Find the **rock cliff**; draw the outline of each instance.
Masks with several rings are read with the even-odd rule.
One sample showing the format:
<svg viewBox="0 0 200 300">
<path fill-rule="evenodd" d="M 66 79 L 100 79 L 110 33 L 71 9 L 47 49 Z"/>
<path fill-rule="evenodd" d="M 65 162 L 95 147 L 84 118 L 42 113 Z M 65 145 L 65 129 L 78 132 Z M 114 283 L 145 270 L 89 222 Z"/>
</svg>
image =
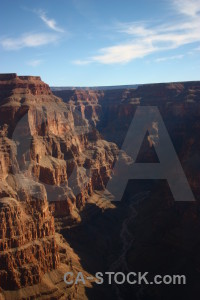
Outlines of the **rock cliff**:
<svg viewBox="0 0 200 300">
<path fill-rule="evenodd" d="M 74 104 L 73 105 L 78 109 L 83 112 L 89 107 L 90 107 L 91 114 L 86 114 L 85 116 L 92 124 L 96 119 L 96 126 L 106 139 L 115 142 L 120 146 L 123 142 L 125 135 L 126 134 L 135 112 L 136 107 L 139 105 L 158 106 L 161 112 L 163 118 L 169 119 L 171 117 L 186 118 L 192 115 L 198 117 L 199 112 L 198 109 L 200 93 L 200 82 L 195 82 L 166 83 L 141 85 L 136 88 L 103 90 L 63 90 L 54 90 L 53 93 L 62 98 L 65 102 Z"/>
<path fill-rule="evenodd" d="M 157 106 L 160 112 L 173 144 L 185 171 L 193 188 L 198 194 L 200 191 L 198 182 L 200 178 L 198 168 L 199 164 L 198 153 L 200 148 L 200 144 L 197 138 L 200 126 L 200 81 L 190 81 L 192 82 L 169 83 L 151 84 L 141 85 L 136 88 L 130 89 L 96 90 L 70 90 L 54 91 L 54 94 L 61 97 L 66 102 L 72 104 L 83 113 L 88 106 L 92 106 L 92 115 L 85 115 L 92 124 L 96 119 L 96 127 L 106 140 L 116 143 L 120 148 L 122 145 L 134 116 L 137 106 Z M 145 143 L 141 149 L 138 160 L 142 159 L 146 160 L 151 150 L 151 144 Z"/>
<path fill-rule="evenodd" d="M 102 140 L 97 130 L 89 125 L 88 120 L 70 104 L 66 104 L 59 98 L 53 95 L 48 85 L 41 81 L 40 77 L 28 76 L 18 76 L 14 74 L 0 74 L 0 179 L 0 213 L 1 217 L 0 232 L 0 287 L 3 291 L 10 290 L 16 290 L 40 283 L 44 274 L 58 268 L 60 264 L 60 257 L 58 244 L 56 240 L 54 217 L 58 224 L 62 223 L 62 228 L 73 223 L 80 221 L 80 213 L 89 197 L 95 189 L 103 189 L 110 175 L 111 169 L 116 158 L 117 148 L 115 144 Z"/>
<path fill-rule="evenodd" d="M 138 271 L 142 270 L 142 262 L 146 260 L 150 271 L 156 264 L 155 260 L 159 259 L 165 270 L 175 267 L 177 272 L 189 265 L 191 256 L 195 258 L 192 267 L 195 272 L 199 269 L 198 248 L 199 215 L 200 177 L 199 169 L 200 163 L 199 157 L 200 145 L 199 141 L 200 119 L 200 82 L 194 82 L 142 85 L 135 88 L 98 90 L 55 90 L 53 95 L 48 85 L 41 81 L 40 77 L 28 76 L 18 76 L 14 74 L 0 74 L 0 214 L 1 218 L 0 231 L 0 296 L 6 299 L 87 299 L 87 293 L 83 286 L 66 286 L 63 280 L 63 274 L 68 271 L 88 273 L 101 270 L 108 270 L 124 247 L 123 229 L 135 239 L 133 245 L 130 238 L 128 249 L 116 260 L 119 271 L 128 265 L 133 269 L 138 266 Z M 138 105 L 157 105 L 160 111 L 184 170 L 197 200 L 196 204 L 188 205 L 175 204 L 167 186 L 146 183 L 129 182 L 124 199 L 118 206 L 105 201 L 101 191 L 105 188 L 118 154 L 118 146 L 121 147 Z M 151 140 L 147 137 L 142 145 L 137 160 L 151 162 L 156 159 Z M 130 200 L 137 193 L 147 189 L 152 191 L 147 200 L 137 204 L 138 216 L 129 215 L 133 208 Z M 115 292 L 100 287 L 89 299 L 116 298 Z M 129 298 L 135 296 L 136 290 L 126 286 L 119 289 L 123 296 Z M 159 253 L 159 249 L 174 259 L 176 263 L 165 265 L 166 259 Z M 189 250 L 187 242 L 193 240 L 193 248 Z M 155 295 L 151 288 L 146 295 Z M 163 295 L 159 289 L 158 295 Z"/>
<path fill-rule="evenodd" d="M 200 178 L 200 161 L 199 157 L 200 147 L 199 137 L 200 125 L 200 82 L 185 82 L 181 83 L 174 83 L 142 85 L 134 89 L 127 89 L 92 91 L 93 97 L 89 97 L 91 91 L 54 91 L 55 94 L 61 96 L 67 103 L 72 102 L 75 107 L 83 106 L 80 110 L 84 111 L 84 105 L 93 105 L 93 115 L 88 117 L 89 123 L 96 119 L 96 126 L 105 139 L 117 143 L 119 147 L 122 145 L 135 112 L 138 105 L 158 106 L 164 122 L 196 200 L 195 202 L 175 202 L 167 182 L 163 180 L 130 180 L 127 186 L 124 197 L 124 206 L 120 206 L 118 213 L 122 207 L 128 207 L 129 211 L 128 217 L 121 224 L 121 229 L 117 236 L 123 245 L 117 259 L 107 264 L 107 270 L 111 271 L 136 272 L 149 272 L 147 280 L 152 281 L 155 274 L 184 274 L 187 279 L 187 285 L 136 285 L 124 284 L 113 287 L 113 299 L 163 299 L 167 300 L 177 298 L 187 299 L 192 296 L 194 300 L 199 292 L 199 272 L 200 268 L 199 251 L 200 240 L 199 236 L 200 224 L 200 190 L 199 186 Z M 151 143 L 147 137 L 143 142 L 136 162 L 158 162 Z M 112 249 L 117 250 L 116 246 L 109 251 L 113 255 Z M 77 100 L 86 97 L 87 94 L 87 100 Z M 143 197 L 145 191 L 148 195 Z M 89 250 L 85 249 L 85 254 Z"/>
</svg>

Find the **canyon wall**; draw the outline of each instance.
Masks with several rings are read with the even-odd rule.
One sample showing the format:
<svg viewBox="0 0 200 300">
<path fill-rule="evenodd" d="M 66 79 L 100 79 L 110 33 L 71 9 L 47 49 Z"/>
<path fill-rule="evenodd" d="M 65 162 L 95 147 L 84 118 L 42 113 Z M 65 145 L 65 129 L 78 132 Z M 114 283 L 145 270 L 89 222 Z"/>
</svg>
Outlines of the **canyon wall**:
<svg viewBox="0 0 200 300">
<path fill-rule="evenodd" d="M 1 218 L 0 231 L 0 294 L 7 299 L 26 299 L 31 296 L 42 300 L 52 296 L 56 299 L 80 299 L 80 295 L 74 286 L 67 289 L 63 281 L 63 274 L 68 270 L 84 270 L 78 257 L 63 238 L 71 229 L 75 231 L 71 236 L 75 243 L 78 235 L 82 241 L 91 239 L 91 247 L 97 240 L 100 246 L 98 254 L 107 253 L 107 245 L 112 250 L 112 233 L 117 244 L 116 253 L 120 248 L 120 237 L 116 231 L 120 229 L 119 218 L 121 223 L 130 209 L 125 202 L 118 210 L 113 204 L 100 204 L 101 208 L 91 203 L 93 195 L 100 201 L 94 192 L 104 190 L 109 179 L 118 154 L 138 106 L 158 106 L 175 149 L 197 200 L 199 200 L 200 161 L 199 157 L 200 145 L 199 139 L 200 121 L 200 82 L 142 85 L 135 88 L 99 90 L 57 90 L 52 93 L 48 85 L 41 81 L 40 77 L 30 76 L 18 76 L 14 74 L 0 74 L 0 214 Z M 159 213 L 155 223 L 148 224 L 149 230 L 153 229 L 158 237 L 162 227 L 165 232 L 170 232 L 166 240 L 176 233 L 176 226 L 180 229 L 185 220 L 188 225 L 187 239 L 194 226 L 198 227 L 199 201 L 191 208 L 173 206 L 172 199 L 168 196 L 169 190 L 159 187 L 149 198 L 151 204 L 141 204 L 141 212 L 148 205 L 149 215 Z M 137 161 L 154 162 L 157 158 L 153 150 L 151 140 L 147 138 L 141 146 Z M 88 228 L 83 226 L 88 219 L 89 212 L 84 210 L 87 205 L 100 214 L 94 231 L 93 222 Z M 134 245 L 127 254 L 130 265 L 134 265 L 141 253 L 142 247 L 140 243 L 135 251 Z M 133 196 L 140 184 L 131 182 L 125 194 L 125 200 Z M 141 237 L 146 229 L 142 222 L 136 220 L 131 228 L 133 234 L 137 227 Z M 164 223 L 164 216 L 171 218 L 171 214 L 181 220 L 172 224 Z M 155 202 L 162 198 L 159 191 L 163 191 L 163 197 L 168 199 L 159 207 Z M 104 229 L 106 223 L 109 234 L 104 242 Z M 105 210 L 106 205 L 110 208 L 102 217 L 100 212 Z M 80 291 L 82 300 L 87 298 L 84 291 Z M 89 257 L 83 256 L 83 262 L 87 261 Z M 82 228 L 79 233 L 78 223 Z M 89 250 L 90 256 L 94 255 Z M 140 260 L 145 258 L 141 255 Z"/>
<path fill-rule="evenodd" d="M 59 98 L 53 95 L 48 85 L 41 81 L 40 77 L 28 76 L 18 76 L 14 74 L 0 74 L 0 180 L 0 213 L 1 217 L 0 232 L 0 289 L 5 290 L 15 290 L 40 283 L 44 274 L 57 268 L 60 264 L 60 257 L 56 240 L 54 218 L 62 223 L 62 226 L 68 226 L 81 220 L 80 213 L 89 197 L 96 190 L 100 190 L 104 188 L 108 179 L 117 154 L 118 149 L 115 144 L 102 140 L 98 131 L 90 126 L 88 120 L 81 114 L 76 112 L 73 106 L 66 104 Z"/>
<path fill-rule="evenodd" d="M 154 106 L 158 107 L 173 144 L 188 178 L 192 186 L 196 193 L 200 194 L 199 183 L 200 178 L 199 171 L 200 162 L 199 157 L 200 145 L 198 137 L 200 128 L 200 82 L 183 82 L 179 83 L 167 83 L 140 85 L 136 88 L 130 89 L 96 90 L 68 90 L 54 91 L 54 94 L 62 98 L 67 103 L 71 103 L 76 109 L 80 111 L 82 115 L 88 119 L 91 124 L 95 125 L 104 138 L 115 143 L 120 147 L 122 146 L 135 112 L 138 106 Z M 151 144 L 145 143 L 141 149 L 138 157 L 138 161 L 142 159 L 146 160 L 151 150 Z"/>
<path fill-rule="evenodd" d="M 104 138 L 116 143 L 121 148 L 136 110 L 138 106 L 157 106 L 160 112 L 165 125 L 194 195 L 196 202 L 175 201 L 166 180 L 130 180 L 118 209 L 114 210 L 116 214 L 125 207 L 129 213 L 127 219 L 121 223 L 121 229 L 118 234 L 118 238 L 123 245 L 117 259 L 107 264 L 107 270 L 117 272 L 149 272 L 147 277 L 149 281 L 153 281 L 153 276 L 157 274 L 165 275 L 182 274 L 186 276 L 187 284 L 183 285 L 131 285 L 126 283 L 119 285 L 112 284 L 114 299 L 146 299 L 165 300 L 177 298 L 186 299 L 199 295 L 199 275 L 200 263 L 199 259 L 200 203 L 200 143 L 199 139 L 200 125 L 200 82 L 186 82 L 182 83 L 174 83 L 142 85 L 135 89 L 95 91 L 86 90 L 80 91 L 53 91 L 57 95 L 61 96 L 65 102 L 70 103 L 84 115 L 85 111 L 90 110 L 92 115 L 87 115 L 88 121 L 94 124 L 94 119 L 97 128 Z M 148 134 L 142 144 L 136 162 L 159 162 Z M 173 170 L 171 165 L 169 156 L 169 167 Z M 159 123 L 158 125 L 158 139 L 159 137 Z M 146 196 L 141 196 L 147 192 Z M 113 250 L 117 249 L 116 245 Z"/>
</svg>

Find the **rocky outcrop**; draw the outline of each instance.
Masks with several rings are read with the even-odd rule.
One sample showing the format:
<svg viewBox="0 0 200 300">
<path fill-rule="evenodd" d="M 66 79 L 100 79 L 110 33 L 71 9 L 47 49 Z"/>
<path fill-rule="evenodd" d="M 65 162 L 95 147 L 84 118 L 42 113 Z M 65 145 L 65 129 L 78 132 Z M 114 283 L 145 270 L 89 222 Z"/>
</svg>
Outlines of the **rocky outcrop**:
<svg viewBox="0 0 200 300">
<path fill-rule="evenodd" d="M 29 196 L 27 191 L 21 189 L 19 185 L 15 181 L 15 195 L 11 186 L 5 183 L 3 189 L 1 183 L 1 190 L 5 196 L 6 193 L 8 197 L 1 197 L 0 202 L 0 213 L 1 217 L 0 232 L 0 276 L 1 288 L 5 289 L 18 289 L 24 286 L 31 285 L 40 282 L 43 274 L 57 267 L 59 263 L 59 258 L 58 251 L 54 236 L 55 231 L 54 226 L 54 219 L 49 209 L 45 191 L 42 185 L 30 182 L 31 185 L 37 193 L 40 193 L 40 201 Z M 13 197 L 10 196 L 14 193 Z"/>
<path fill-rule="evenodd" d="M 101 101 L 104 97 L 104 91 L 96 91 L 88 89 L 86 90 L 78 90 L 74 89 L 76 90 L 62 90 L 52 92 L 56 95 L 58 94 L 63 100 L 71 105 L 71 107 L 81 115 L 83 119 L 89 120 L 91 125 L 96 126 L 97 124 L 100 120 L 101 112 L 102 112 L 101 105 Z"/>
<path fill-rule="evenodd" d="M 4 290 L 12 290 L 40 283 L 44 274 L 58 268 L 60 259 L 59 250 L 55 238 L 55 231 L 54 218 L 65 226 L 69 225 L 80 220 L 80 213 L 89 197 L 95 189 L 103 189 L 110 175 L 111 169 L 116 158 L 117 148 L 115 144 L 102 140 L 96 129 L 90 126 L 84 114 L 76 110 L 72 104 L 66 104 L 60 99 L 52 94 L 50 89 L 39 77 L 27 76 L 18 76 L 14 74 L 0 74 L 0 168 L 1 172 L 0 195 L 0 213 L 1 217 L 0 232 L 0 287 Z"/>
</svg>

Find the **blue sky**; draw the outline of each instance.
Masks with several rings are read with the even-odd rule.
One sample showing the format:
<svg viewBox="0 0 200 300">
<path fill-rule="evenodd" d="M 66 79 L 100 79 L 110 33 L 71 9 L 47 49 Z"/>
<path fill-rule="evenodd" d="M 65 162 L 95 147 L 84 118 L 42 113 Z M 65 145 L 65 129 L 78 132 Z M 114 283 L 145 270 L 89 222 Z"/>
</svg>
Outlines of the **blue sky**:
<svg viewBox="0 0 200 300">
<path fill-rule="evenodd" d="M 0 3 L 0 73 L 14 72 L 20 75 L 40 75 L 44 81 L 53 86 L 85 86 L 129 84 L 196 80 L 200 80 L 200 0 L 141 0 L 137 1 L 131 0 L 51 0 L 8 0 Z"/>
</svg>

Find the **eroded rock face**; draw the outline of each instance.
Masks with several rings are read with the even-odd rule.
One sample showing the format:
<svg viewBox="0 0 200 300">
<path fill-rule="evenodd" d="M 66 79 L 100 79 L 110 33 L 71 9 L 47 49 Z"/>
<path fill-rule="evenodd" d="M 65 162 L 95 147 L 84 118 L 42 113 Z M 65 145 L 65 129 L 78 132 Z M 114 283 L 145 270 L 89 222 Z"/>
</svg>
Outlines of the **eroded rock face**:
<svg viewBox="0 0 200 300">
<path fill-rule="evenodd" d="M 78 108 L 82 105 L 82 111 L 84 111 L 83 106 L 92 103 L 93 107 L 93 115 L 88 117 L 89 123 L 96 119 L 96 127 L 106 140 L 114 142 L 121 148 L 136 110 L 138 106 L 157 106 L 160 112 L 173 144 L 192 187 L 198 193 L 200 193 L 199 184 L 199 171 L 200 161 L 198 157 L 200 146 L 198 138 L 200 125 L 200 81 L 195 82 L 167 83 L 142 85 L 132 89 L 119 89 L 95 91 L 76 90 L 72 91 L 66 90 L 54 91 L 54 94 L 63 98 L 67 103 L 71 103 Z M 146 142 L 141 149 L 138 159 L 147 159 L 151 150 L 151 143 Z M 153 155 L 148 161 L 154 161 Z"/>
<path fill-rule="evenodd" d="M 38 283 L 40 281 L 43 274 L 57 267 L 59 263 L 59 258 L 58 251 L 54 236 L 55 231 L 54 226 L 54 219 L 49 209 L 45 190 L 43 186 L 32 181 L 29 183 L 34 191 L 40 194 L 40 200 L 30 196 L 27 190 L 23 190 L 16 178 L 13 177 L 1 182 L 1 190 L 3 196 L 8 195 L 0 198 L 0 214 L 1 218 L 0 231 L 0 283 L 2 289 L 17 289 L 21 287 Z M 10 186 L 7 181 L 13 181 Z"/>
<path fill-rule="evenodd" d="M 108 270 L 130 272 L 134 270 L 145 272 L 148 270 L 150 275 L 150 282 L 154 274 L 184 274 L 187 278 L 187 287 L 184 289 L 177 286 L 169 287 L 145 285 L 141 286 L 126 284 L 118 285 L 116 294 L 125 299 L 132 299 L 136 298 L 145 299 L 171 299 L 176 295 L 185 299 L 199 293 L 199 271 L 200 267 L 199 256 L 199 249 L 200 241 L 199 237 L 200 223 L 199 213 L 200 209 L 200 161 L 199 157 L 200 147 L 199 137 L 200 123 L 200 82 L 187 82 L 183 83 L 157 84 L 140 86 L 136 89 L 101 91 L 105 95 L 99 98 L 97 104 L 101 106 L 101 112 L 97 126 L 101 134 L 110 141 L 116 142 L 118 146 L 122 145 L 135 112 L 138 105 L 158 106 L 173 144 L 196 200 L 195 202 L 175 201 L 167 183 L 163 180 L 148 181 L 130 180 L 125 192 L 124 203 L 129 203 L 129 208 L 134 207 L 134 212 L 130 212 L 130 219 L 123 222 L 119 236 L 125 246 L 115 262 L 110 265 L 115 267 Z M 152 149 L 152 140 L 144 140 L 137 158 L 137 162 L 159 162 Z M 69 91 L 55 91 L 56 95 L 68 95 Z M 143 199 L 140 195 L 146 191 L 150 194 Z M 62 96 L 65 101 L 70 102 L 72 95 L 68 99 Z M 128 230 L 123 229 L 126 225 Z"/>
<path fill-rule="evenodd" d="M 92 194 L 94 189 L 103 189 L 110 175 L 111 169 L 114 163 L 118 149 L 116 145 L 102 140 L 96 129 L 89 126 L 89 123 L 84 114 L 76 111 L 75 107 L 71 104 L 66 104 L 60 99 L 52 94 L 49 87 L 41 81 L 40 77 L 24 76 L 18 76 L 14 74 L 0 74 L 0 174 L 1 178 L 0 187 L 0 213 L 1 217 L 0 232 L 0 287 L 5 290 L 11 290 L 39 283 L 44 274 L 58 267 L 59 263 L 58 247 L 55 238 L 54 216 L 61 219 L 66 226 L 81 219 L 79 214 L 88 198 Z"/>
<path fill-rule="evenodd" d="M 69 246 L 63 247 L 59 241 L 55 228 L 61 227 L 62 229 L 80 221 L 80 216 L 85 204 L 94 190 L 101 190 L 105 188 L 118 152 L 117 146 L 113 143 L 102 140 L 101 135 L 121 146 L 138 105 L 154 105 L 158 106 L 192 188 L 198 196 L 199 190 L 199 152 L 200 146 L 198 137 L 200 125 L 199 120 L 199 106 L 200 86 L 198 82 L 150 85 L 141 86 L 136 89 L 122 89 L 102 91 L 79 90 L 71 91 L 56 91 L 56 95 L 63 98 L 66 103 L 52 94 L 48 86 L 39 77 L 21 76 L 14 74 L 0 75 L 0 214 L 1 218 L 0 231 L 0 286 L 6 299 L 10 299 L 10 290 L 14 290 L 15 295 L 23 288 L 27 290 L 31 285 L 35 285 L 43 290 L 40 285 L 43 279 L 46 287 L 44 297 L 50 296 L 49 287 L 53 299 L 66 298 L 63 288 L 56 290 L 55 286 L 63 280 L 63 272 L 57 281 L 58 272 L 54 276 L 49 276 L 49 272 L 57 272 L 62 266 L 65 272 L 72 269 L 68 255 Z M 149 152 L 152 142 L 147 140 L 142 147 L 138 159 L 148 158 L 154 160 L 153 154 Z M 135 250 L 135 243 L 130 252 L 130 259 L 134 264 L 141 252 L 141 247 Z M 178 209 L 176 213 L 189 223 L 192 219 L 191 214 Z M 169 230 L 162 217 L 158 218 L 156 225 L 158 231 L 162 228 Z M 160 216 L 173 204 L 173 199 L 157 210 Z M 81 299 L 77 296 L 75 288 L 69 287 L 67 295 L 73 299 Z M 53 284 L 46 285 L 47 277 L 55 278 Z M 37 295 L 37 288 L 27 292 L 29 296 Z M 150 213 L 155 210 L 156 203 L 151 203 Z M 194 214 L 194 219 L 198 219 L 198 204 Z M 93 233 L 91 240 L 98 234 L 98 227 Z M 75 257 L 75 267 L 80 259 Z M 133 184 L 127 192 L 132 193 Z M 99 239 L 99 244 L 103 243 L 101 235 Z M 154 226 L 153 218 L 151 223 L 148 227 Z M 66 260 L 68 267 L 62 265 Z M 141 232 L 145 231 L 142 223 Z M 22 299 L 20 295 L 14 299 Z M 145 254 L 140 261 L 144 261 Z M 159 193 L 158 199 L 162 198 Z"/>
<path fill-rule="evenodd" d="M 48 271 L 54 269 L 58 266 L 59 260 L 57 248 L 54 237 L 54 224 L 53 217 L 49 214 L 47 204 L 46 202 L 46 209 L 43 205 L 43 212 L 34 220 L 30 211 L 24 211 L 23 206 L 15 199 L 7 197 L 0 200 L 1 210 L 1 233 L 0 237 L 1 242 L 0 249 L 1 253 L 0 258 L 0 264 L 1 268 L 0 272 L 1 286 L 4 289 L 17 289 L 28 285 L 32 285 L 40 282 L 42 275 Z"/>
<path fill-rule="evenodd" d="M 95 118 L 97 127 L 100 132 L 108 140 L 115 142 L 121 147 L 126 133 L 134 115 L 136 109 L 138 105 L 158 106 L 162 114 L 162 117 L 167 119 L 172 117 L 185 119 L 191 114 L 197 117 L 199 116 L 199 112 L 200 82 L 172 83 L 151 84 L 141 85 L 136 88 L 104 90 L 59 90 L 53 91 L 54 94 L 60 97 L 67 103 L 71 103 L 79 109 L 81 105 L 81 110 L 84 111 L 88 105 L 94 106 L 93 107 L 91 116 L 87 115 L 86 117 L 91 123 Z"/>
<path fill-rule="evenodd" d="M 87 89 L 89 90 L 78 90 L 74 89 L 76 90 L 62 90 L 52 92 L 56 95 L 58 94 L 65 102 L 70 103 L 72 108 L 76 111 L 80 113 L 83 118 L 84 119 L 89 120 L 92 125 L 96 126 L 100 119 L 101 114 L 102 110 L 101 105 L 101 100 L 103 100 L 104 96 L 104 91 L 98 91 Z"/>
<path fill-rule="evenodd" d="M 26 100 L 29 93 L 32 96 L 38 93 L 51 93 L 47 85 L 43 84 L 39 78 L 25 77 L 17 77 L 16 74 L 0 75 L 0 112 L 1 118 L 0 143 L 1 147 L 0 152 L 0 167 L 1 171 L 0 194 L 0 213 L 1 217 L 0 232 L 0 286 L 4 289 L 15 289 L 40 282 L 41 278 L 44 273 L 57 267 L 59 263 L 59 257 L 54 237 L 54 220 L 48 206 L 46 191 L 42 185 L 28 178 L 25 185 L 21 184 L 24 179 L 21 173 L 19 177 L 19 167 L 15 155 L 17 152 L 16 142 L 12 140 L 12 133 L 18 119 L 28 110 L 28 106 L 21 103 Z M 29 194 L 30 187 L 40 196 L 39 200 Z"/>
</svg>

